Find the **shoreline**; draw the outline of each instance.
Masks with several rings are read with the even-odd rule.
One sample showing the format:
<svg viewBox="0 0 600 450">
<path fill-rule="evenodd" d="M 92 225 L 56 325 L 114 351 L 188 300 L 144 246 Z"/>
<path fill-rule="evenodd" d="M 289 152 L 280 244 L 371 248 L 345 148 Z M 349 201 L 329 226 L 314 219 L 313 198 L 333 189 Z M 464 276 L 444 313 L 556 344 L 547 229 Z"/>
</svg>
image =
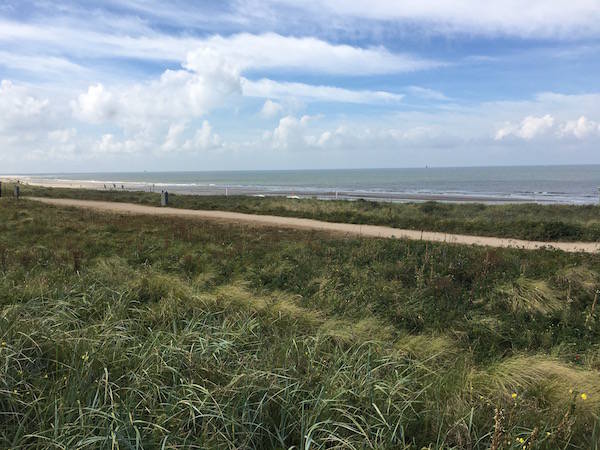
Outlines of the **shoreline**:
<svg viewBox="0 0 600 450">
<path fill-rule="evenodd" d="M 175 183 L 155 183 L 135 181 L 110 181 L 54 179 L 31 176 L 1 175 L 0 182 L 5 182 L 50 188 L 87 189 L 104 191 L 159 192 L 165 189 L 174 194 L 187 195 L 215 196 L 224 195 L 236 195 L 260 197 L 281 196 L 297 199 L 308 198 L 316 198 L 322 200 L 364 200 L 386 202 L 421 202 L 432 201 L 452 203 L 519 204 L 526 203 L 551 204 L 593 204 L 584 203 L 525 197 L 521 198 L 504 196 L 455 194 L 430 193 L 354 191 L 340 190 L 292 189 L 251 187 L 204 185 L 197 185 L 192 189 L 187 185 L 179 185 Z"/>
</svg>

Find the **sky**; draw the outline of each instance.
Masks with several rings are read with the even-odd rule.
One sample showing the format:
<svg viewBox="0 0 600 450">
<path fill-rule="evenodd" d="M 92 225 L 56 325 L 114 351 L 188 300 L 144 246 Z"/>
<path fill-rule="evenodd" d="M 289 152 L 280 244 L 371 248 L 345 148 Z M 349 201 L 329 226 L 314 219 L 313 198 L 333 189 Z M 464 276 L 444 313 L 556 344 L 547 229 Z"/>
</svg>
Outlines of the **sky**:
<svg viewBox="0 0 600 450">
<path fill-rule="evenodd" d="M 121 171 L 304 169 L 561 164 L 600 164 L 600 0 L 439 0 L 431 1 L 395 0 L 275 0 L 163 1 L 157 0 L 51 1 L 0 0 L 0 173 L 33 173 Z"/>
</svg>

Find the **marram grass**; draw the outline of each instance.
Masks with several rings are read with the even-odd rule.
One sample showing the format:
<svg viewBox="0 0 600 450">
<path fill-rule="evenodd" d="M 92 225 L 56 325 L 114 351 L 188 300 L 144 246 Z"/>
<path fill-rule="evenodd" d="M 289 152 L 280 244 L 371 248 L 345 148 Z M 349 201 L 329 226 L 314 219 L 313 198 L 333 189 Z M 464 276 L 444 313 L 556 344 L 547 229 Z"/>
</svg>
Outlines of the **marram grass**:
<svg viewBox="0 0 600 450">
<path fill-rule="evenodd" d="M 494 250 L 415 242 L 334 238 L 320 233 L 259 229 L 176 219 L 108 215 L 3 199 L 0 203 L 0 448 L 57 448 L 348 449 L 497 449 L 598 449 L 600 400 L 599 326 L 593 307 L 600 257 L 545 251 Z"/>
<path fill-rule="evenodd" d="M 259 198 L 248 196 L 215 196 L 170 194 L 169 205 L 178 208 L 233 211 L 247 213 L 309 218 L 334 222 L 380 225 L 417 230 L 438 231 L 452 233 L 505 237 L 544 241 L 600 241 L 600 206 L 592 204 L 584 205 L 545 205 L 532 203 L 518 204 L 496 204 L 468 203 L 458 204 L 438 202 L 411 202 L 397 203 L 370 201 L 320 200 L 314 198 L 292 199 L 281 196 Z M 49 188 L 24 185 L 22 189 L 22 195 L 128 202 L 159 206 L 161 194 L 145 192 L 111 191 L 65 188 Z"/>
</svg>

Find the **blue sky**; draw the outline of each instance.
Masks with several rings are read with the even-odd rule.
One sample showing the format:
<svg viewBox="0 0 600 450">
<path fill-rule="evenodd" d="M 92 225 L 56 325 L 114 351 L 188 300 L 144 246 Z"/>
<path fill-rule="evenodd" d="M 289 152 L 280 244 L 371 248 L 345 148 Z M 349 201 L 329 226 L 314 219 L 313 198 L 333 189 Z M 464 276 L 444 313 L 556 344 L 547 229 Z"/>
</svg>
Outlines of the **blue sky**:
<svg viewBox="0 0 600 450">
<path fill-rule="evenodd" d="M 52 2 L 3 0 L 0 7 L 0 172 L 271 169 L 600 163 L 600 0 L 508 0 L 489 2 L 474 0 L 439 0 L 435 2 L 331 0 L 327 2 L 282 0 L 192 1 L 161 2 L 157 0 Z"/>
</svg>

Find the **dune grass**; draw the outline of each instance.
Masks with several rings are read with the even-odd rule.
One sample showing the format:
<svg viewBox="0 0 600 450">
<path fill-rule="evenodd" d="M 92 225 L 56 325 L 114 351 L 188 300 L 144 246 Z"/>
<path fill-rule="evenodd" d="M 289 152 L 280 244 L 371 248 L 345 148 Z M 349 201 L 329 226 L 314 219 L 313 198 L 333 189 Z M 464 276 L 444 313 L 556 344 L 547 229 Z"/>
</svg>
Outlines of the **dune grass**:
<svg viewBox="0 0 600 450">
<path fill-rule="evenodd" d="M 516 238 L 529 240 L 550 241 L 587 241 L 594 242 L 600 240 L 600 205 L 588 205 L 494 204 L 467 203 L 458 204 L 435 202 L 409 203 L 395 203 L 368 201 L 336 201 L 309 199 L 298 200 L 281 197 L 215 196 L 178 195 L 170 194 L 170 205 L 179 208 L 234 211 L 248 213 L 310 218 L 334 222 L 383 225 L 406 229 Z M 151 205 L 160 205 L 160 194 L 145 192 L 110 191 L 22 186 L 23 195 L 130 202 Z"/>
<path fill-rule="evenodd" d="M 321 233 L 258 228 L 170 218 L 109 215 L 70 208 L 56 208 L 24 200 L 1 199 L 0 206 L 0 448 L 190 448 L 405 449 L 436 448 L 509 449 L 600 448 L 600 328 L 596 292 L 599 287 L 600 256 L 546 251 L 528 252 L 393 240 L 338 238 Z"/>
</svg>

